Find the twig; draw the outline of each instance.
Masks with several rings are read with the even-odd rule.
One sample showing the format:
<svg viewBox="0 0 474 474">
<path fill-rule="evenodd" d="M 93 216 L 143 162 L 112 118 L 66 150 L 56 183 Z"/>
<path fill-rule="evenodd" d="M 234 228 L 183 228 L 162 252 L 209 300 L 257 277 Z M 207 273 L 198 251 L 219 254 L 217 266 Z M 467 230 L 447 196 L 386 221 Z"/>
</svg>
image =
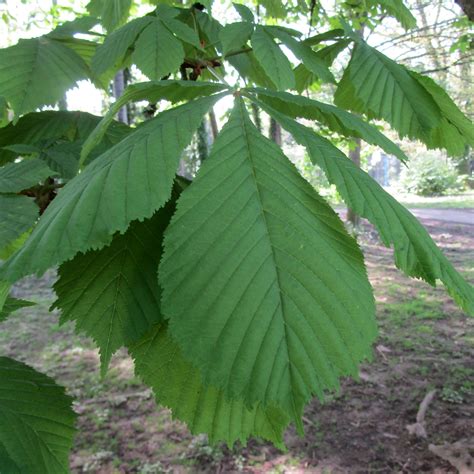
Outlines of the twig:
<svg viewBox="0 0 474 474">
<path fill-rule="evenodd" d="M 424 425 L 425 417 L 427 410 L 429 405 L 432 401 L 437 390 L 431 390 L 426 394 L 419 407 L 416 418 L 416 423 L 408 425 L 406 427 L 409 433 L 418 437 L 427 438 L 426 430 Z"/>
</svg>

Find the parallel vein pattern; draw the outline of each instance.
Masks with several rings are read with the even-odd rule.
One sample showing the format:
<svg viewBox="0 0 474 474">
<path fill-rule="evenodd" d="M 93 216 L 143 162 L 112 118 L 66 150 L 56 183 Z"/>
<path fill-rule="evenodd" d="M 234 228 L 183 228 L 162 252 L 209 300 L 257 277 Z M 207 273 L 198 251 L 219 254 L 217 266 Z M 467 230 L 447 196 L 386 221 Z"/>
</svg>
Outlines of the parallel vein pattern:
<svg viewBox="0 0 474 474">
<path fill-rule="evenodd" d="M 308 128 L 292 120 L 258 101 L 258 105 L 270 114 L 291 134 L 297 142 L 306 147 L 313 163 L 321 167 L 326 174 L 330 183 L 334 183 L 346 203 L 360 215 L 365 217 L 375 225 L 386 246 L 394 245 L 395 264 L 409 276 L 421 278 L 435 286 L 437 278 L 442 281 L 451 295 L 466 312 L 474 315 L 474 288 L 466 282 L 437 247 L 426 230 L 409 211 L 400 204 L 366 173 L 358 167 L 338 149 L 326 139 L 318 135 Z"/>
<path fill-rule="evenodd" d="M 134 342 L 144 335 L 153 324 L 161 321 L 160 302 L 161 294 L 156 275 L 162 249 L 162 236 L 174 209 L 174 203 L 169 203 L 151 218 L 140 222 L 134 221 L 124 234 L 115 234 L 109 247 L 79 255 L 60 267 L 58 280 L 54 286 L 58 298 L 53 306 L 62 310 L 61 322 L 72 320 L 76 322 L 76 329 L 84 332 L 95 340 L 100 348 L 102 371 L 105 375 L 111 357 L 116 350 L 122 346 Z"/>
<path fill-rule="evenodd" d="M 7 261 L 0 271 L 5 279 L 14 280 L 31 273 L 40 273 L 52 266 L 72 258 L 76 253 L 100 248 L 108 244 L 115 232 L 124 232 L 132 220 L 148 218 L 170 198 L 174 177 L 182 151 L 189 142 L 194 132 L 200 124 L 203 116 L 222 95 L 216 95 L 190 102 L 184 105 L 162 113 L 146 123 L 98 158 L 63 188 L 44 214 L 25 245 Z"/>
<path fill-rule="evenodd" d="M 396 63 L 375 49 L 361 41 L 355 45 L 350 62 L 343 75 L 335 95 L 335 103 L 339 106 L 362 113 L 367 113 L 369 117 L 384 119 L 388 122 L 403 136 L 424 141 L 428 140 L 431 130 L 439 124 L 440 118 L 440 110 L 426 90 L 411 76 L 405 67 Z"/>
<path fill-rule="evenodd" d="M 178 345 L 171 339 L 165 326 L 157 325 L 141 340 L 130 347 L 130 352 L 135 361 L 135 371 L 147 385 L 153 388 L 157 402 L 172 409 L 173 417 L 186 422 L 192 434 L 207 433 L 211 443 L 225 441 L 231 447 L 238 439 L 244 444 L 249 436 L 259 436 L 269 440 L 279 447 L 283 448 L 282 433 L 289 421 L 288 417 L 279 409 L 275 407 L 264 408 L 259 404 L 248 410 L 242 400 L 231 401 L 226 399 L 223 392 L 211 386 L 203 385 L 199 371 L 183 357 Z"/>
<path fill-rule="evenodd" d="M 259 99 L 286 115 L 296 118 L 300 117 L 320 122 L 326 125 L 332 130 L 343 135 L 353 137 L 359 137 L 368 143 L 376 145 L 380 147 L 389 154 L 393 154 L 402 161 L 407 161 L 408 159 L 404 152 L 393 142 L 384 135 L 375 127 L 351 113 L 332 105 L 321 102 L 301 96 L 292 94 L 285 92 L 279 92 L 268 90 L 261 88 L 249 88 L 248 91 L 254 93 L 258 93 Z"/>
<path fill-rule="evenodd" d="M 169 318 L 171 332 L 186 356 L 201 370 L 205 382 L 220 388 L 231 398 L 244 398 L 249 408 L 258 402 L 279 404 L 298 423 L 304 403 L 314 394 L 321 395 L 324 389 L 337 387 L 339 375 L 356 373 L 358 361 L 369 355 L 375 332 L 373 299 L 359 247 L 346 233 L 338 217 L 301 176 L 277 146 L 262 136 L 250 120 L 239 98 L 229 120 L 215 143 L 210 158 L 205 161 L 195 181 L 180 197 L 176 213 L 165 234 L 165 250 L 159 273 L 160 282 L 163 288 L 162 312 Z"/>
</svg>

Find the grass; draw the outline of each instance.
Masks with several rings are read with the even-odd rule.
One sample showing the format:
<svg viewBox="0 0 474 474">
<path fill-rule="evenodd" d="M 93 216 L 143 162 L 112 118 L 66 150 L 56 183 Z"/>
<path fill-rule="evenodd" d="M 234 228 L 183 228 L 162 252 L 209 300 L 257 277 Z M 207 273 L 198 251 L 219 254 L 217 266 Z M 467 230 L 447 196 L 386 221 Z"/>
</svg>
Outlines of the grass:
<svg viewBox="0 0 474 474">
<path fill-rule="evenodd" d="M 455 209 L 457 208 L 462 209 L 467 209 L 474 208 L 474 191 L 468 191 L 460 194 L 443 196 L 429 197 L 418 196 L 413 194 L 406 194 L 398 193 L 389 189 L 387 190 L 398 200 L 407 207 L 414 209 L 418 208 Z"/>
</svg>

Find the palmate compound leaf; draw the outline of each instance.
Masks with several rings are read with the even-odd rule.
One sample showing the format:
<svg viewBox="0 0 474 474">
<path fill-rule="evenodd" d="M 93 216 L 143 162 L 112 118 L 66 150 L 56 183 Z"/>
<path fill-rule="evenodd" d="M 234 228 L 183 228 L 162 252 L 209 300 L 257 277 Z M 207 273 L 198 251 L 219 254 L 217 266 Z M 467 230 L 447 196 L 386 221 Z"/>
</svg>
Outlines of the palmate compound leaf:
<svg viewBox="0 0 474 474">
<path fill-rule="evenodd" d="M 365 114 L 372 118 L 384 119 L 389 123 L 403 136 L 420 140 L 430 147 L 446 148 L 452 154 L 460 145 L 472 143 L 472 123 L 471 133 L 467 135 L 465 129 L 457 129 L 459 141 L 450 134 L 439 134 L 433 139 L 437 132 L 445 126 L 449 116 L 462 114 L 450 99 L 440 98 L 447 95 L 435 84 L 423 79 L 407 70 L 404 66 L 396 63 L 359 39 L 354 48 L 350 62 L 338 86 L 335 96 L 335 103 L 339 106 Z"/>
<path fill-rule="evenodd" d="M 97 126 L 90 134 L 83 147 L 81 154 L 82 159 L 85 159 L 96 144 L 100 142 L 120 108 L 129 102 L 136 101 L 147 100 L 152 103 L 162 100 L 167 100 L 173 103 L 184 101 L 189 101 L 196 98 L 213 94 L 227 89 L 227 86 L 221 84 L 201 81 L 166 80 L 162 81 L 156 81 L 144 82 L 128 86 L 123 93 L 111 107 Z"/>
<path fill-rule="evenodd" d="M 87 67 L 83 60 L 74 51 L 53 39 L 45 37 L 30 39 L 20 40 L 18 44 L 4 49 L 0 49 L 0 93 L 10 104 L 17 117 L 44 105 L 54 105 L 64 94 L 70 88 L 78 81 L 88 77 Z"/>
<path fill-rule="evenodd" d="M 222 391 L 203 383 L 199 371 L 183 356 L 179 347 L 170 336 L 165 325 L 155 325 L 144 338 L 128 348 L 135 361 L 135 371 L 147 385 L 153 388 L 158 403 L 171 409 L 173 417 L 186 423 L 193 434 L 206 433 L 211 443 L 225 441 L 230 447 L 238 440 L 245 444 L 248 437 L 257 436 L 271 441 L 277 446 L 283 448 L 282 434 L 289 421 L 288 416 L 280 409 L 274 406 L 264 407 L 260 403 L 249 409 L 242 400 L 228 400 Z"/>
<path fill-rule="evenodd" d="M 144 222 L 134 221 L 124 234 L 115 234 L 110 245 L 101 249 L 77 255 L 71 260 L 60 266 L 58 279 L 54 286 L 57 298 L 53 306 L 62 310 L 61 323 L 75 320 L 76 330 L 84 332 L 95 340 L 100 349 L 102 375 L 105 375 L 111 357 L 116 350 L 141 338 L 153 324 L 161 321 L 160 303 L 161 291 L 158 286 L 157 277 L 157 270 L 162 251 L 162 239 L 164 230 L 168 224 L 175 207 L 173 200 Z"/>
<path fill-rule="evenodd" d="M 176 171 L 181 154 L 208 111 L 225 93 L 193 101 L 162 113 L 145 123 L 86 167 L 83 172 L 68 182 L 48 207 L 24 246 L 17 252 L 0 268 L 1 278 L 12 281 L 32 273 L 41 273 L 52 266 L 70 259 L 77 253 L 100 248 L 110 243 L 113 234 L 125 231 L 131 221 L 150 217 L 169 200 Z"/>
<path fill-rule="evenodd" d="M 370 355 L 372 342 L 376 334 L 373 298 L 360 251 L 355 241 L 347 235 L 339 218 L 297 171 L 276 145 L 261 135 L 250 120 L 241 99 L 237 100 L 229 120 L 216 140 L 209 158 L 205 161 L 192 185 L 184 191 L 178 201 L 177 210 L 165 234 L 165 250 L 159 270 L 159 281 L 163 288 L 162 311 L 170 320 L 171 333 L 187 358 L 201 370 L 204 382 L 219 388 L 231 399 L 244 399 L 247 407 L 252 407 L 255 403 L 276 404 L 289 414 L 301 428 L 300 415 L 305 402 L 314 394 L 321 395 L 324 389 L 337 387 L 339 375 L 357 373 L 357 363 Z"/>
<path fill-rule="evenodd" d="M 49 474 L 69 473 L 69 453 L 75 432 L 74 424 L 76 416 L 71 407 L 72 399 L 64 393 L 64 389 L 56 384 L 51 378 L 22 363 L 6 357 L 0 357 L 0 449 L 0 461 L 2 461 L 0 468 L 3 472 L 5 457 L 20 473 L 31 474 L 41 473 Z"/>
<path fill-rule="evenodd" d="M 28 159 L 17 163 L 10 163 L 0 168 L 0 193 L 16 193 L 35 185 L 49 177 L 57 174 L 49 168 L 44 162 L 38 159 Z"/>
<path fill-rule="evenodd" d="M 466 312 L 474 315 L 474 288 L 459 275 L 431 238 L 426 230 L 410 212 L 399 203 L 365 172 L 357 166 L 329 141 L 311 130 L 259 101 L 254 101 L 293 136 L 296 141 L 307 148 L 311 161 L 325 172 L 330 183 L 335 185 L 345 202 L 358 214 L 366 218 L 375 225 L 385 245 L 394 247 L 395 265 L 409 276 L 423 279 L 434 286 L 438 279 L 443 282 L 449 293 Z"/>
<path fill-rule="evenodd" d="M 395 143 L 390 140 L 375 127 L 361 119 L 355 115 L 332 105 L 320 102 L 303 96 L 295 95 L 286 92 L 266 90 L 262 88 L 248 88 L 248 92 L 257 94 L 260 100 L 261 100 L 275 109 L 293 118 L 305 118 L 311 120 L 315 120 L 326 125 L 332 130 L 345 136 L 354 137 L 358 137 L 369 143 L 380 147 L 389 154 L 392 154 L 404 162 L 409 159 L 405 154 Z"/>
</svg>

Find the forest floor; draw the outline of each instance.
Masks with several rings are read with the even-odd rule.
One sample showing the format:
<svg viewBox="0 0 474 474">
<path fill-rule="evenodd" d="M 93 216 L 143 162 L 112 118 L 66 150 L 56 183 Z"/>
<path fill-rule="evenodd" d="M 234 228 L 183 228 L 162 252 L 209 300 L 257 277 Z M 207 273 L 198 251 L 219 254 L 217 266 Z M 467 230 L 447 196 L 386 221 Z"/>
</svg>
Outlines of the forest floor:
<svg viewBox="0 0 474 474">
<path fill-rule="evenodd" d="M 1 354 L 15 357 L 54 377 L 76 400 L 74 407 L 78 415 L 78 431 L 71 460 L 72 472 L 113 473 L 228 473 L 235 472 L 264 473 L 454 473 L 456 462 L 462 472 L 474 472 L 474 467 L 467 467 L 467 459 L 474 454 L 474 319 L 466 317 L 454 304 L 441 287 L 435 289 L 422 282 L 407 279 L 393 266 L 391 251 L 380 244 L 375 233 L 367 226 L 360 240 L 366 256 L 369 275 L 375 290 L 380 335 L 375 346 L 373 362 L 362 367 L 359 381 L 344 380 L 340 392 L 327 396 L 324 404 L 315 401 L 308 406 L 304 419 L 306 434 L 300 438 L 291 427 L 286 434 L 287 452 L 282 452 L 264 442 L 251 440 L 246 447 L 209 446 L 204 436 L 192 437 L 181 422 L 172 421 L 169 411 L 157 408 L 151 392 L 134 377 L 132 363 L 124 350 L 114 357 L 111 370 L 103 381 L 99 374 L 98 354 L 89 338 L 75 335 L 71 324 L 59 327 L 57 313 L 47 312 L 54 296 L 51 290 L 52 272 L 41 279 L 27 277 L 15 287 L 16 296 L 37 301 L 39 305 L 19 311 L 3 324 L 0 333 Z M 423 219 L 424 224 L 452 262 L 470 281 L 474 281 L 474 226 Z M 425 424 L 427 439 L 409 434 L 406 426 L 415 423 L 420 404 L 430 390 L 437 390 L 426 412 Z M 443 458 L 433 452 L 433 445 L 444 448 Z"/>
</svg>

